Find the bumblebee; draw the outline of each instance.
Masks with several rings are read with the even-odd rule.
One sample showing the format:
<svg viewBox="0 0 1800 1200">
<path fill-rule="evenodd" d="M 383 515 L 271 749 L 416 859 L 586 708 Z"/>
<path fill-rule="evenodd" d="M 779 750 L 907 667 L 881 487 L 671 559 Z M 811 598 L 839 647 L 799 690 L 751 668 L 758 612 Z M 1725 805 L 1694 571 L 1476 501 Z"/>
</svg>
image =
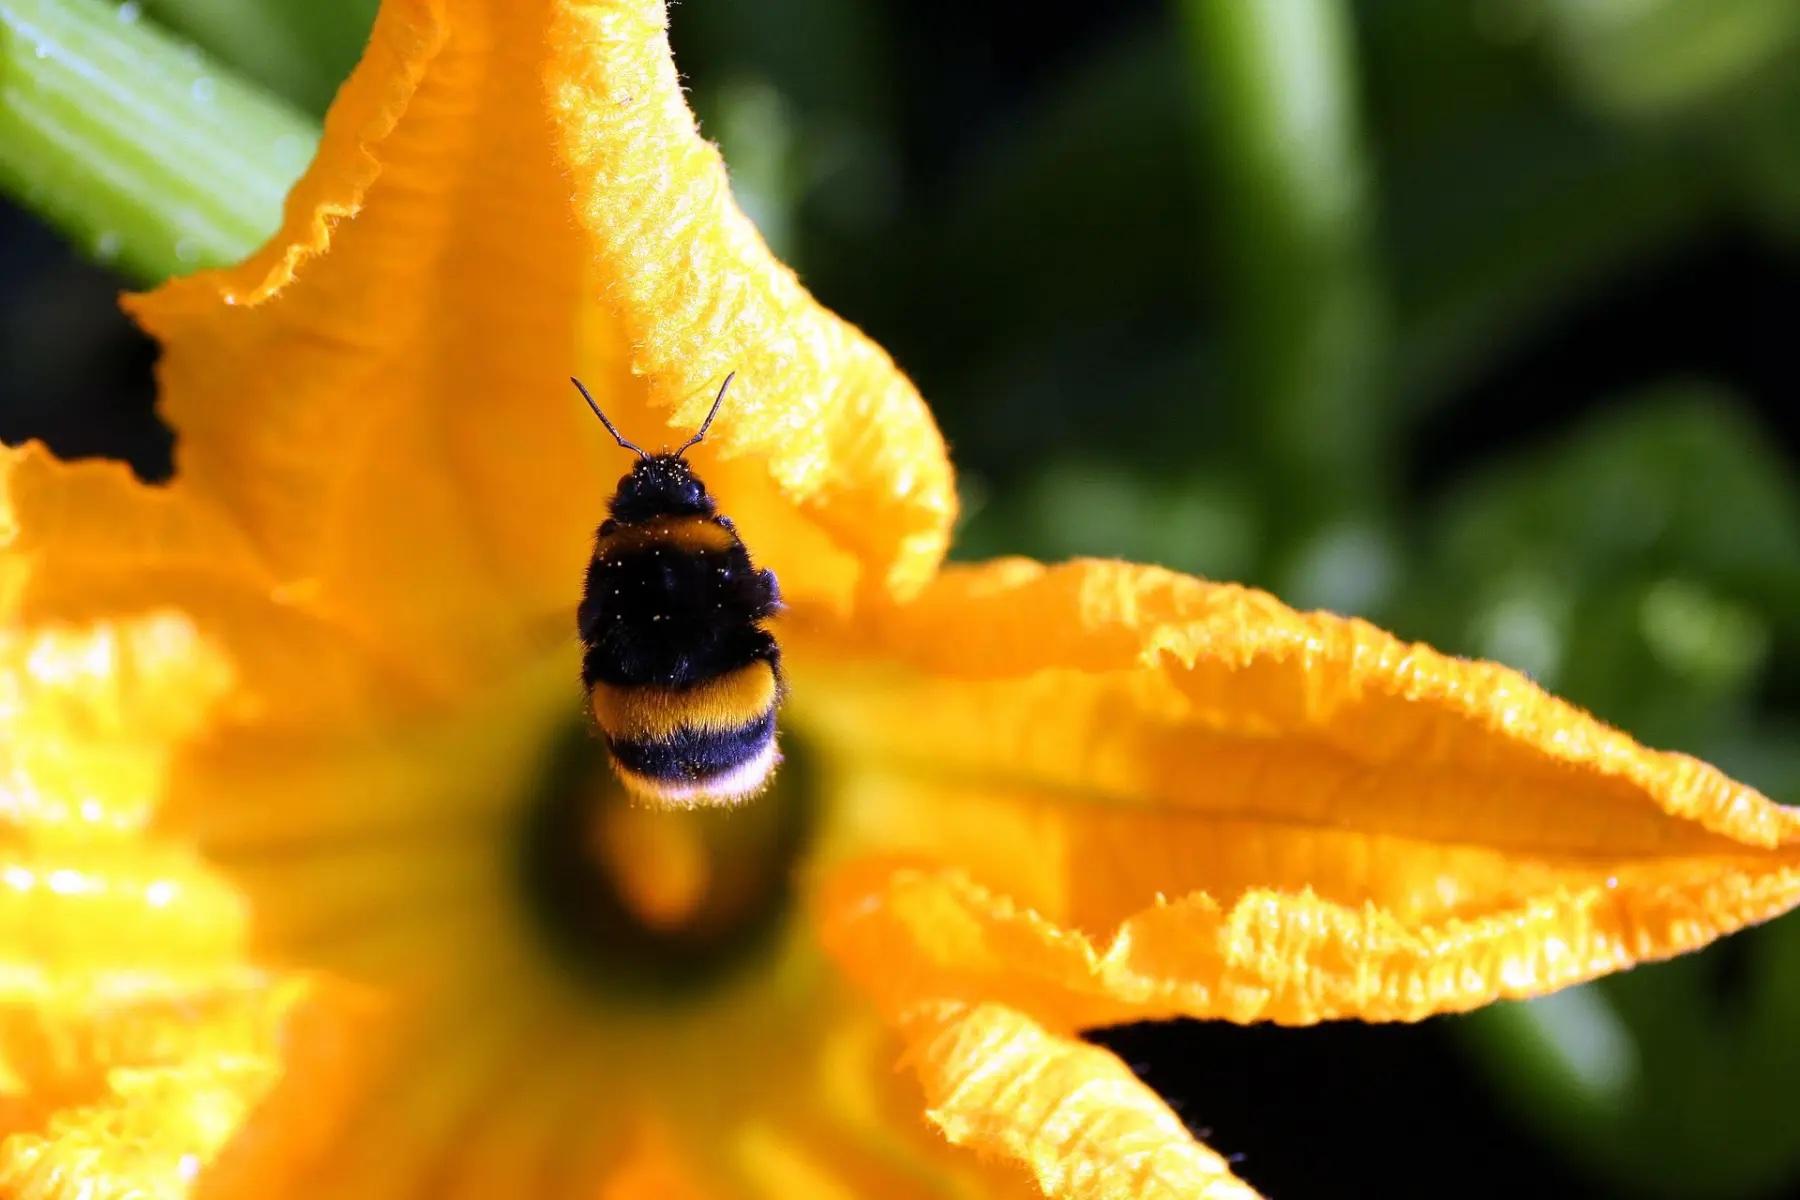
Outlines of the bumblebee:
<svg viewBox="0 0 1800 1200">
<path fill-rule="evenodd" d="M 775 574 L 755 567 L 731 520 L 722 514 L 682 456 L 705 437 L 734 376 L 728 374 L 699 430 L 675 452 L 649 453 L 622 437 L 579 380 L 571 380 L 618 445 L 639 455 L 609 501 L 609 516 L 598 528 L 576 621 L 583 648 L 582 675 L 590 706 L 617 775 L 630 793 L 663 806 L 731 805 L 750 799 L 764 787 L 777 763 L 776 714 L 784 692 L 778 643 L 762 623 L 781 607 Z"/>
</svg>

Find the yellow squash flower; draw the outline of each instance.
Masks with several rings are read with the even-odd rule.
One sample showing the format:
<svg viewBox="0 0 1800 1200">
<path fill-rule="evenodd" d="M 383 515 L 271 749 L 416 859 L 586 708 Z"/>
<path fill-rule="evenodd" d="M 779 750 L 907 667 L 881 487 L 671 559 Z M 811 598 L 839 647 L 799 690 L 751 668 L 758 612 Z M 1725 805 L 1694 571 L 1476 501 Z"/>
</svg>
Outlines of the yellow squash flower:
<svg viewBox="0 0 1800 1200">
<path fill-rule="evenodd" d="M 1501 667 L 1445 657 L 1355 621 L 1292 612 L 1264 594 L 1114 562 L 939 567 L 953 513 L 950 469 L 928 411 L 882 351 L 813 301 L 733 205 L 718 153 L 698 136 L 680 90 L 657 0 L 390 0 L 274 240 L 242 266 L 176 281 L 130 306 L 162 344 L 162 409 L 178 434 L 174 482 L 146 487 L 113 463 L 61 463 L 32 445 L 0 457 L 0 1193 L 26 1197 L 1245 1196 L 1251 1194 L 1117 1058 L 1077 1037 L 1096 1023 L 1184 1015 L 1240 1021 L 1405 1020 L 1543 992 L 1703 944 L 1800 899 L 1800 818 L 1691 758 L 1644 749 Z M 602 501 L 626 463 L 564 383 L 579 373 L 625 431 L 685 435 L 730 369 L 737 388 L 695 465 L 787 592 L 788 758 L 772 791 L 742 813 L 662 814 L 623 805 L 585 722 L 571 612 Z"/>
</svg>

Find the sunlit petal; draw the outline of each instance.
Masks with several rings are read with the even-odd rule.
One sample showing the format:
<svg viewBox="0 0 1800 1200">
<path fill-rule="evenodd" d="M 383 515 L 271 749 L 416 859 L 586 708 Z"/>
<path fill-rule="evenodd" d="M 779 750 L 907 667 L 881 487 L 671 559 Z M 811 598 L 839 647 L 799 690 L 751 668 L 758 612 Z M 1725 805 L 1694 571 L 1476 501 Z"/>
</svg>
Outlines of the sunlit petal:
<svg viewBox="0 0 1800 1200">
<path fill-rule="evenodd" d="M 837 877 L 828 907 L 831 937 L 860 976 L 899 1005 L 908 995 L 1001 996 L 1067 1026 L 1176 1012 L 1241 1020 L 1404 1019 L 1547 991 L 1644 960 L 1676 954 L 1791 908 L 1800 896 L 1800 817 L 1689 757 L 1647 750 L 1501 666 L 1449 658 L 1356 621 L 1290 611 L 1264 594 L 1121 564 L 1085 563 L 1050 569 L 1017 562 L 948 570 L 916 604 L 888 609 L 875 642 L 833 643 L 797 667 L 796 705 L 808 726 L 838 746 L 845 819 L 840 853 L 889 853 L 892 863 L 854 862 Z"/>
<path fill-rule="evenodd" d="M 1003 1005 L 926 1004 L 908 1013 L 904 1026 L 911 1042 L 907 1060 L 923 1085 L 929 1118 L 952 1143 L 1015 1161 L 1029 1171 L 1045 1195 L 1063 1200 L 1178 1200 L 1254 1200 L 1256 1193 L 1237 1179 L 1222 1158 L 1196 1141 L 1164 1103 L 1109 1051 L 1051 1034 Z"/>
<path fill-rule="evenodd" d="M 663 6 L 640 3 L 564 3 L 553 21 L 550 99 L 576 186 L 577 212 L 595 240 L 609 301 L 630 340 L 632 370 L 649 381 L 653 402 L 676 404 L 681 427 L 697 425 L 719 379 L 736 370 L 730 413 L 712 435 L 723 456 L 747 456 L 841 548 L 871 566 L 874 584 L 916 588 L 935 567 L 947 543 L 955 502 L 942 440 L 915 390 L 878 346 L 812 299 L 789 268 L 777 261 L 732 198 L 718 149 L 698 135 L 667 46 Z"/>
</svg>

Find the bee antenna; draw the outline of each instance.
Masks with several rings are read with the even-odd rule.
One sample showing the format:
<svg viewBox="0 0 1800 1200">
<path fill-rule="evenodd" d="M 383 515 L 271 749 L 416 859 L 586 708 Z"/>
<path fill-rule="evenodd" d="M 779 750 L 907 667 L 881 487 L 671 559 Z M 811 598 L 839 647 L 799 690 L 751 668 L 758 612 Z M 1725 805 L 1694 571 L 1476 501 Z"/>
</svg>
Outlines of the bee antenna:
<svg viewBox="0 0 1800 1200">
<path fill-rule="evenodd" d="M 649 454 L 640 447 L 624 438 L 602 411 L 591 395 L 579 379 L 571 377 L 571 381 L 580 393 L 594 413 L 619 445 L 638 454 L 640 458 L 650 458 Z"/>
<path fill-rule="evenodd" d="M 737 372 L 733 371 L 726 376 L 707 416 L 697 432 L 674 453 L 676 457 L 682 456 L 686 451 L 705 437 L 718 411 L 726 393 Z"/>
</svg>

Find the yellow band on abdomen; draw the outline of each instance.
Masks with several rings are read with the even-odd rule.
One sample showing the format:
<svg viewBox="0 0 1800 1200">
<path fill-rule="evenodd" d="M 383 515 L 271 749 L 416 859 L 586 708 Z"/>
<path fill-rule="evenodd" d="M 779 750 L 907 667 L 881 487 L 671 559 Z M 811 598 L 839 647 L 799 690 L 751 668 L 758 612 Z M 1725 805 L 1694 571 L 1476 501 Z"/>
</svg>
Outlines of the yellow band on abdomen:
<svg viewBox="0 0 1800 1200">
<path fill-rule="evenodd" d="M 696 514 L 661 518 L 638 525 L 622 525 L 601 540 L 596 551 L 602 555 L 621 554 L 657 548 L 683 552 L 723 551 L 730 548 L 736 540 L 734 535 L 711 518 Z"/>
<path fill-rule="evenodd" d="M 708 682 L 684 689 L 596 684 L 592 693 L 592 712 L 599 726 L 609 737 L 628 742 L 667 738 L 682 729 L 710 732 L 725 732 L 742 727 L 769 711 L 777 699 L 778 683 L 770 663 L 759 659 Z"/>
</svg>

